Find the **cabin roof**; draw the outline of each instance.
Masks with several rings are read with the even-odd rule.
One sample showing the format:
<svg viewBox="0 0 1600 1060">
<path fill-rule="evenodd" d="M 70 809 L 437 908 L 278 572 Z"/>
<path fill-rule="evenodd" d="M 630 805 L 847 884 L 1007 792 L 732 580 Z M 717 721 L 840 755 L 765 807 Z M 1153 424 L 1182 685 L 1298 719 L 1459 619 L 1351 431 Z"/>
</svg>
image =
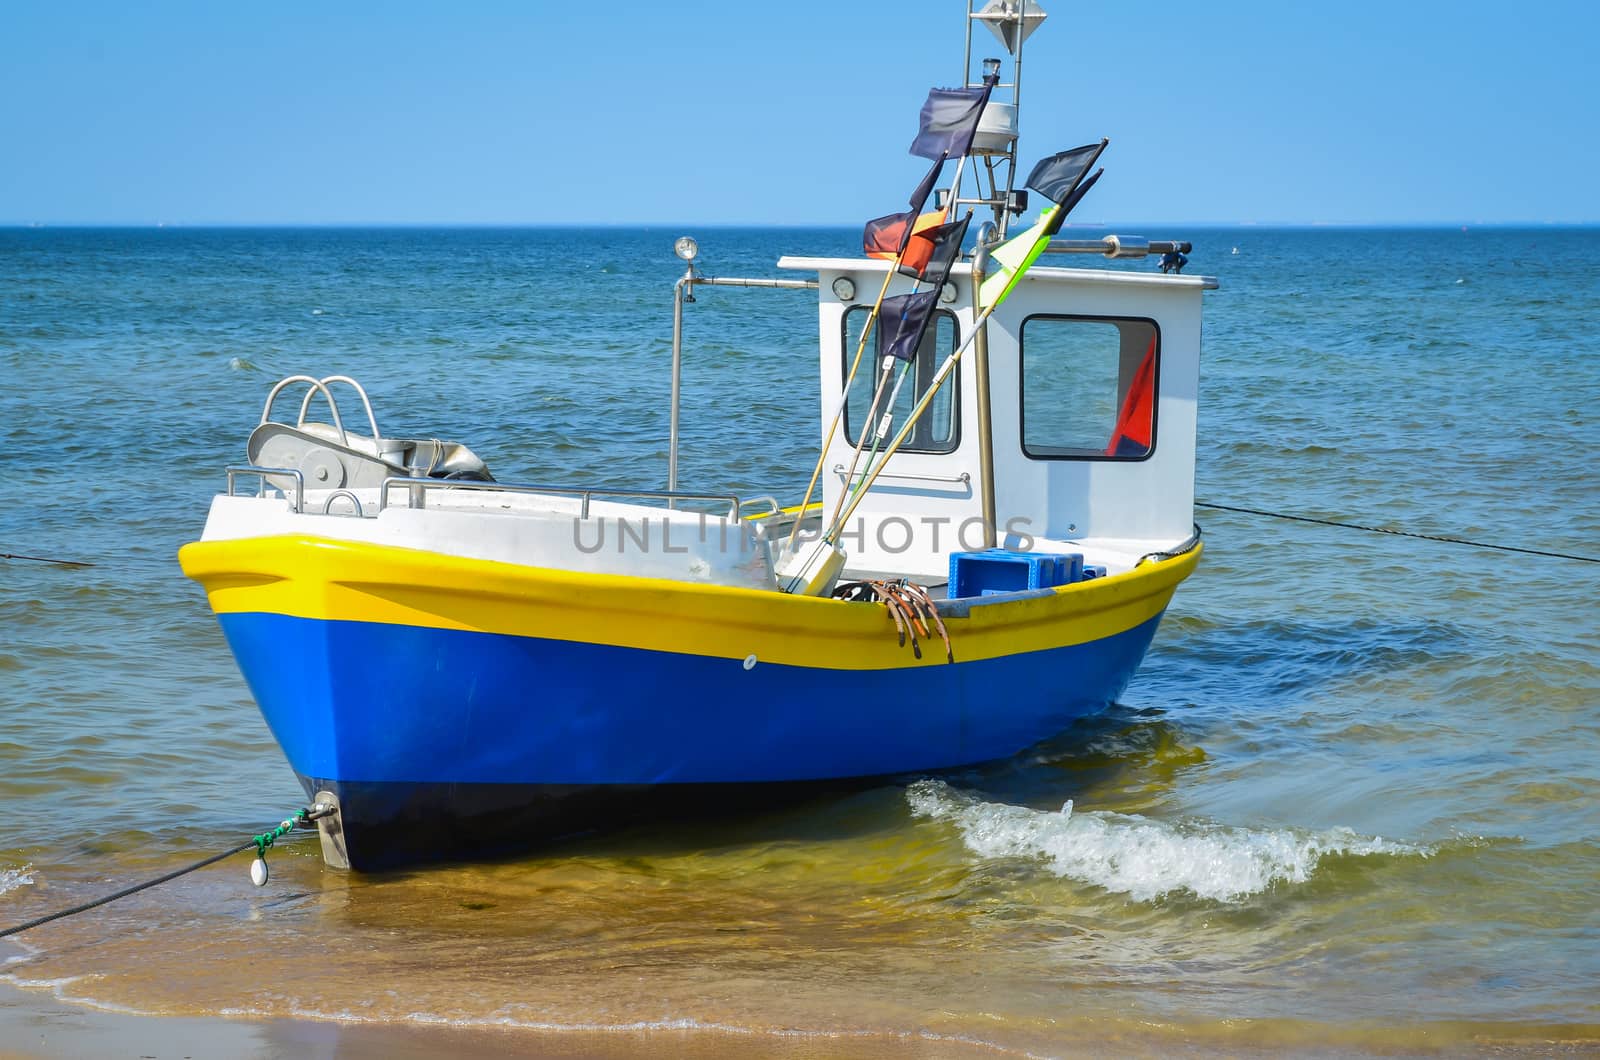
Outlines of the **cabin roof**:
<svg viewBox="0 0 1600 1060">
<path fill-rule="evenodd" d="M 1213 290 L 1219 287 L 1216 277 L 1200 275 L 1177 275 L 1117 270 L 1050 267 L 1035 265 L 1027 271 L 1026 279 L 1037 282 L 1105 284 L 1112 286 L 1186 287 Z M 887 271 L 896 265 L 891 260 L 871 258 L 816 257 L 785 255 L 778 260 L 777 268 L 805 271 L 868 273 Z M 960 262 L 952 267 L 950 276 L 970 276 L 971 262 Z"/>
</svg>

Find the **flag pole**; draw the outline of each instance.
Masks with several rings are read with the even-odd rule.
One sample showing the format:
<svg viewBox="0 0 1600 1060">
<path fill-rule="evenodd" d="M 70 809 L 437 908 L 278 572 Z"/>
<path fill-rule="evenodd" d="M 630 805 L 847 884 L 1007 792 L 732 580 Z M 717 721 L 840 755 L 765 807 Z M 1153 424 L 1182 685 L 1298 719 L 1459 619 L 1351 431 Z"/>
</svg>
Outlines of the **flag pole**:
<svg viewBox="0 0 1600 1060">
<path fill-rule="evenodd" d="M 795 551 L 804 514 L 827 459 L 827 452 L 849 400 L 850 388 L 857 374 L 869 332 L 875 323 L 881 328 L 882 309 L 893 275 L 904 267 L 905 254 L 916 231 L 917 215 L 926 200 L 927 191 L 955 146 L 961 145 L 950 197 L 941 213 L 946 217 L 953 213 L 968 153 L 999 75 L 986 73 L 983 86 L 970 112 L 956 111 L 962 116 L 952 125 L 948 96 L 961 97 L 965 91 L 931 89 L 910 152 L 921 157 L 936 157 L 922 152 L 931 148 L 940 151 L 933 169 L 919 186 L 907 218 L 908 232 L 901 242 L 858 345 L 858 349 L 833 416 L 804 498 L 776 572 L 785 591 L 821 596 L 830 591 L 846 558 L 835 542 L 845 506 L 853 513 L 866 489 L 877 477 L 882 465 L 864 477 L 860 489 L 851 489 L 868 433 L 872 429 L 874 458 L 893 419 L 893 399 L 879 426 L 874 424 L 894 359 L 915 360 L 933 305 L 949 273 L 950 257 L 945 257 L 932 291 L 925 294 L 917 289 L 926 278 L 926 263 L 915 267 L 916 285 L 898 322 L 914 329 L 915 341 L 909 350 L 900 349 L 911 333 L 897 333 L 889 344 L 868 416 L 854 449 L 837 504 L 822 539 L 803 556 Z M 937 389 L 936 383 L 909 423 L 913 426 Z M 959 233 L 953 233 L 956 255 L 967 224 L 962 221 Z M 907 433 L 904 427 L 896 437 L 895 446 L 902 444 Z M 951 237 L 950 226 L 940 226 L 945 238 Z M 893 389 L 897 397 L 905 374 Z M 917 299 L 929 300 L 917 306 Z M 917 317 L 910 317 L 914 305 Z"/>
<path fill-rule="evenodd" d="M 835 507 L 835 517 L 843 506 L 850 492 L 850 484 L 854 477 L 861 453 L 865 445 L 867 437 L 872 430 L 883 395 L 887 388 L 889 374 L 893 366 L 894 358 L 885 356 L 874 391 L 873 400 L 864 419 L 861 434 L 853 450 L 852 459 L 844 478 L 844 488 Z"/>
<path fill-rule="evenodd" d="M 844 506 L 847 500 L 855 491 L 852 487 L 855 471 L 866 443 L 866 427 L 872 423 L 876 415 L 882 387 L 887 381 L 887 371 L 889 366 L 885 366 L 885 370 L 880 378 L 878 389 L 874 395 L 874 400 L 863 426 L 863 432 L 854 449 L 851 462 L 845 476 L 844 484 L 834 515 L 836 520 L 839 512 Z M 950 187 L 950 202 L 945 209 L 945 217 L 954 214 L 954 202 L 958 195 L 965 162 L 967 157 L 964 153 L 958 160 L 957 168 Z M 877 452 L 878 445 L 882 440 L 882 433 L 875 433 L 872 455 L 868 459 L 868 470 L 870 470 L 874 458 Z M 894 397 L 891 397 L 888 412 L 892 417 Z M 890 272 L 890 280 L 898 267 L 898 261 L 895 269 Z M 899 388 L 898 383 L 894 391 L 897 398 Z M 822 461 L 825 462 L 826 452 L 822 453 Z M 902 248 L 901 257 L 903 258 L 905 248 Z M 819 461 L 819 470 L 822 465 Z M 909 239 L 906 246 L 909 247 Z"/>
<path fill-rule="evenodd" d="M 974 322 L 965 340 L 942 364 L 923 396 L 874 468 L 864 478 L 852 501 L 833 521 L 825 538 L 836 532 L 850 518 L 893 455 L 897 452 L 923 415 L 967 348 L 971 346 L 978 332 L 997 306 L 998 302 L 985 308 Z"/>
<path fill-rule="evenodd" d="M 857 374 L 868 338 L 877 320 L 884 299 L 898 267 L 899 257 L 903 257 L 904 248 L 901 254 L 886 272 L 883 284 L 862 331 L 852 363 L 842 391 L 837 401 L 812 474 L 787 545 L 792 552 L 804 519 L 805 512 L 825 464 L 828 450 L 838 426 L 854 380 Z"/>
<path fill-rule="evenodd" d="M 870 413 L 866 423 L 873 429 L 873 447 L 867 454 L 867 462 L 863 472 L 863 477 L 871 467 L 892 423 L 893 409 L 905 379 L 913 367 L 913 362 L 907 362 L 902 368 L 901 373 L 889 395 L 889 400 L 882 419 L 876 425 L 872 423 L 873 417 Z M 854 490 L 852 483 L 855 474 L 853 465 L 846 478 L 840 506 Z M 885 376 L 882 381 L 882 385 L 887 385 L 887 372 L 891 366 L 885 365 Z"/>
<path fill-rule="evenodd" d="M 910 237 L 916 230 L 916 220 L 915 216 L 908 221 L 908 234 L 885 276 L 884 282 L 862 331 L 849 373 L 833 413 L 815 466 L 786 547 L 792 551 L 796 543 L 806 510 L 826 462 L 828 449 L 835 434 L 863 356 L 867 339 L 878 320 L 883 302 L 895 275 L 903 263 L 904 255 L 910 244 Z M 840 503 L 849 492 L 849 486 L 865 440 L 865 431 L 855 448 Z M 886 378 L 880 378 L 864 426 L 873 422 Z M 957 195 L 966 155 L 960 157 L 951 188 L 952 201 Z M 953 212 L 948 204 L 944 211 L 946 216 Z"/>
<path fill-rule="evenodd" d="M 831 540 L 854 513 L 891 458 L 902 446 L 968 347 L 972 345 L 995 309 L 1003 303 L 1037 256 L 1036 251 L 1023 260 L 992 303 L 984 307 L 975 319 L 964 341 L 941 365 L 935 376 L 902 427 L 876 464 L 864 478 L 847 507 L 843 505 L 824 535 L 824 540 Z M 1044 226 L 1032 250 L 1039 251 L 1060 228 L 1071 206 L 1052 203 L 1054 210 L 1044 221 Z M 982 292 L 974 287 L 973 297 L 975 306 Z"/>
</svg>

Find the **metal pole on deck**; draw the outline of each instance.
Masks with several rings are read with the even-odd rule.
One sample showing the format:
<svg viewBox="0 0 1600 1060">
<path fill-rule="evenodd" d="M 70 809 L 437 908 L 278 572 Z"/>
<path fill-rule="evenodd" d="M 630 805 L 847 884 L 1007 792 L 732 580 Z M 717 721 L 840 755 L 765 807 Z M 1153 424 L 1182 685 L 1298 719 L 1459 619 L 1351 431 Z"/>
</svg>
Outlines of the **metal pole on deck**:
<svg viewBox="0 0 1600 1060">
<path fill-rule="evenodd" d="M 987 320 L 979 315 L 974 345 L 980 470 L 979 483 L 983 524 L 983 548 L 993 548 L 997 542 L 989 367 L 987 339 Z M 978 294 L 985 277 L 990 242 L 996 236 L 996 226 L 990 222 L 983 222 L 978 231 L 971 273 L 974 314 L 978 313 Z"/>
<path fill-rule="evenodd" d="M 679 413 L 684 290 L 693 280 L 694 268 L 692 262 L 688 266 L 684 275 L 674 286 L 671 382 L 669 433 L 669 460 L 667 484 L 667 492 L 674 492 L 677 487 L 677 465 L 679 434 Z"/>
<path fill-rule="evenodd" d="M 692 291 L 695 285 L 756 287 L 790 289 L 817 289 L 817 281 L 774 279 L 719 278 L 700 275 L 694 265 L 699 252 L 697 243 L 692 237 L 684 236 L 675 241 L 674 253 L 686 263 L 685 274 L 675 283 L 673 299 L 673 321 L 667 494 L 674 493 L 677 488 L 683 320 L 684 301 L 695 301 Z M 676 499 L 668 498 L 668 508 L 676 508 Z"/>
</svg>

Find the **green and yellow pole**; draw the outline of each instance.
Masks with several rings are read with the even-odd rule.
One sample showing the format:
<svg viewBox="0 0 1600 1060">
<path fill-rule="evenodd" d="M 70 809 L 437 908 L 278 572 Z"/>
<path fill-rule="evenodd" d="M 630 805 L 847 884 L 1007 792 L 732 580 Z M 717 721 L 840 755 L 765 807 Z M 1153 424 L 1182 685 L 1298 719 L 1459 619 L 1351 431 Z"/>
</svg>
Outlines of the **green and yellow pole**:
<svg viewBox="0 0 1600 1060">
<path fill-rule="evenodd" d="M 812 494 L 816 487 L 825 464 L 829 447 L 837 429 L 854 380 L 860 365 L 868 338 L 878 318 L 884 299 L 898 267 L 899 261 L 898 257 L 886 273 L 884 281 L 861 334 L 849 372 L 825 434 L 816 464 L 799 510 L 803 515 L 797 518 L 788 543 L 788 548 L 792 551 Z"/>
</svg>

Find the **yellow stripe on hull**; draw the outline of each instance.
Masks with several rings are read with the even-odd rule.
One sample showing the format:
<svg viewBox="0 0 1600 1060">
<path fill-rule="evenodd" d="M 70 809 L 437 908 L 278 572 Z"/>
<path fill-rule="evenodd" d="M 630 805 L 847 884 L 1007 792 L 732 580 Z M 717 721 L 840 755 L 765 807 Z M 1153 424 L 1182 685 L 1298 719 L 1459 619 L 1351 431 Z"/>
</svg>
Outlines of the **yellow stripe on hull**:
<svg viewBox="0 0 1600 1060">
<path fill-rule="evenodd" d="M 763 662 L 832 669 L 871 670 L 945 664 L 942 650 L 926 651 L 921 661 L 897 644 L 891 620 L 882 607 L 739 588 L 521 566 L 383 545 L 297 535 L 190 543 L 178 553 L 185 574 L 203 584 L 215 613 L 266 613 L 321 620 L 366 622 L 494 633 L 735 659 L 754 655 Z M 1143 565 L 1128 573 L 1057 588 L 1050 595 L 973 607 L 967 617 L 946 619 L 958 663 L 1090 642 L 1124 632 L 1158 615 L 1199 560 L 1199 547 L 1181 556 Z"/>
</svg>

